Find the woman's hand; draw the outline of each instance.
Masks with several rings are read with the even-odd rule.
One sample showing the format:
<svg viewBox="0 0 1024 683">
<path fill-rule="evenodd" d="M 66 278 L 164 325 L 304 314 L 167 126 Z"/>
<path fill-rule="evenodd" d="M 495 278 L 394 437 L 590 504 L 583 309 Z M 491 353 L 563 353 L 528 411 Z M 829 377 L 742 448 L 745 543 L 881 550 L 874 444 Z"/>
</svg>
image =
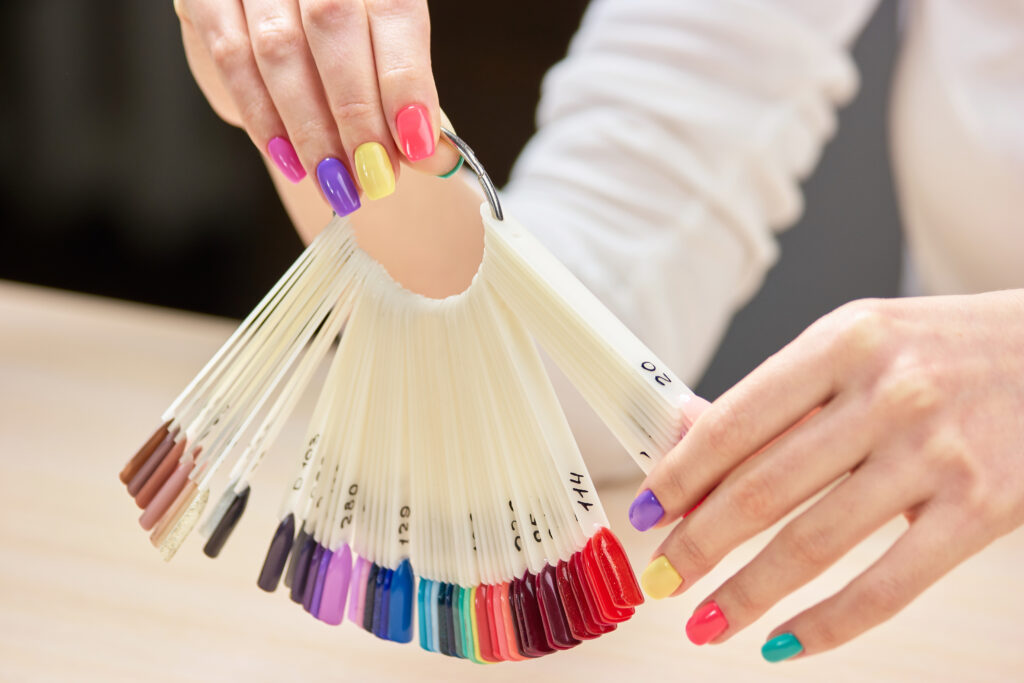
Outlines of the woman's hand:
<svg viewBox="0 0 1024 683">
<path fill-rule="evenodd" d="M 359 208 L 359 189 L 372 200 L 393 192 L 400 161 L 411 162 L 415 169 L 435 175 L 447 173 L 458 161 L 457 153 L 447 145 L 438 146 L 441 115 L 431 69 L 429 16 L 425 0 L 175 0 L 175 7 L 181 22 L 186 55 L 197 82 L 216 112 L 227 121 L 244 129 L 287 179 L 297 183 L 308 173 L 315 175 L 326 199 L 340 216 Z"/>
<path fill-rule="evenodd" d="M 839 592 L 774 629 L 761 652 L 770 662 L 832 649 L 889 618 L 957 564 L 1024 522 L 1024 289 L 970 296 L 857 301 L 824 317 L 712 404 L 680 443 L 648 476 L 629 514 L 637 528 L 675 524 L 642 577 L 647 592 L 657 598 L 683 592 L 740 543 L 763 530 L 838 480 L 835 487 L 783 527 L 761 552 L 702 602 L 685 628 L 690 639 L 698 644 L 723 642 L 759 618 L 773 604 L 819 574 L 864 538 L 897 515 L 906 515 L 910 527 L 883 556 Z M 699 508 L 678 521 L 706 496 Z"/>
</svg>

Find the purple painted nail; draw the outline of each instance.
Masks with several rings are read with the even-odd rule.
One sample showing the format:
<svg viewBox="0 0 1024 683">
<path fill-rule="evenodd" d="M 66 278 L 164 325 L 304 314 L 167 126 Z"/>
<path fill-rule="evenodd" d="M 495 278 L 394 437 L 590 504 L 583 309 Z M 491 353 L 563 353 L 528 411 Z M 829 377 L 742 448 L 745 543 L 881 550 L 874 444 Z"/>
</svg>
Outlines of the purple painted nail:
<svg viewBox="0 0 1024 683">
<path fill-rule="evenodd" d="M 306 176 L 306 172 L 301 163 L 291 143 L 285 137 L 275 137 L 268 142 L 267 149 L 268 155 L 286 178 L 295 183 L 299 182 Z"/>
<path fill-rule="evenodd" d="M 319 163 L 317 167 L 317 177 L 320 185 L 330 205 L 339 216 L 345 216 L 357 210 L 361 205 L 357 189 L 348 171 L 342 163 L 337 158 L 328 157 Z"/>
<path fill-rule="evenodd" d="M 644 489 L 632 503 L 629 509 L 628 514 L 631 523 L 638 531 L 646 531 L 656 524 L 664 516 L 664 510 L 656 497 L 649 489 Z"/>
</svg>

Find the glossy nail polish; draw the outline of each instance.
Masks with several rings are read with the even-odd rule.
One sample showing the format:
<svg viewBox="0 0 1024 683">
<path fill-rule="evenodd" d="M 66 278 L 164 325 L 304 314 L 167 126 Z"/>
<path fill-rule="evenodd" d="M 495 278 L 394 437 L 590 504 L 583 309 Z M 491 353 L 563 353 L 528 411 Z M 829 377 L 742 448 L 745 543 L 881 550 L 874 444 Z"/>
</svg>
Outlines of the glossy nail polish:
<svg viewBox="0 0 1024 683">
<path fill-rule="evenodd" d="M 251 489 L 247 485 L 240 494 L 234 494 L 233 498 L 208 539 L 203 549 L 204 554 L 215 559 L 221 551 L 245 510 Z"/>
<path fill-rule="evenodd" d="M 644 603 L 644 597 L 625 552 L 618 540 L 608 528 L 602 527 L 591 539 L 594 555 L 603 576 L 608 586 L 612 602 L 621 609 L 628 609 Z"/>
<path fill-rule="evenodd" d="M 377 579 L 381 568 L 375 563 L 370 563 L 366 578 L 366 582 L 365 597 L 363 603 L 363 611 L 359 625 L 368 632 L 372 632 L 374 606 L 377 593 Z"/>
<path fill-rule="evenodd" d="M 268 156 L 287 179 L 294 183 L 301 181 L 305 177 L 306 173 L 291 143 L 286 138 L 278 136 L 270 140 L 267 146 Z"/>
<path fill-rule="evenodd" d="M 414 580 L 412 568 L 409 559 L 404 559 L 393 573 L 391 581 L 391 591 L 387 639 L 396 642 L 407 643 L 412 640 L 414 595 L 413 590 Z"/>
<path fill-rule="evenodd" d="M 711 601 L 698 608 L 688 621 L 685 628 L 687 636 L 691 642 L 697 645 L 703 645 L 709 643 L 725 631 L 729 625 L 727 620 L 716 602 Z"/>
<path fill-rule="evenodd" d="M 325 575 L 317 618 L 330 625 L 339 625 L 342 620 L 348 594 L 352 568 L 351 553 L 349 545 L 343 545 L 332 554 Z"/>
<path fill-rule="evenodd" d="M 312 536 L 307 536 L 305 543 L 300 549 L 296 558 L 294 574 L 291 587 L 290 598 L 293 602 L 301 604 L 305 593 L 305 587 L 309 568 L 313 555 L 313 553 L 317 545 Z"/>
<path fill-rule="evenodd" d="M 583 568 L 587 582 L 594 595 L 598 614 L 601 620 L 607 623 L 620 623 L 626 621 L 636 612 L 632 607 L 622 608 L 617 605 L 611 595 L 612 587 L 605 578 L 595 554 L 595 544 L 592 537 L 585 546 L 582 552 Z"/>
<path fill-rule="evenodd" d="M 329 204 L 338 216 L 345 216 L 358 209 L 361 205 L 357 189 L 348 171 L 342 162 L 335 158 L 329 157 L 320 162 L 317 167 L 317 175 L 318 181 Z"/>
<path fill-rule="evenodd" d="M 294 538 L 294 517 L 290 512 L 281 522 L 276 530 L 271 542 L 260 574 L 257 583 L 262 590 L 272 592 L 276 589 L 285 566 Z"/>
<path fill-rule="evenodd" d="M 324 547 L 321 554 L 314 585 L 311 603 L 309 611 L 312 616 L 319 618 L 319 613 L 322 599 L 323 589 L 327 574 L 327 570 L 329 566 L 333 554 L 328 548 Z"/>
<path fill-rule="evenodd" d="M 490 662 L 499 661 L 493 652 L 490 622 L 487 606 L 487 593 L 490 586 L 483 584 L 474 589 L 473 597 L 477 638 L 480 657 L 483 661 Z"/>
<path fill-rule="evenodd" d="M 793 633 L 783 633 L 767 641 L 762 647 L 761 651 L 763 658 L 769 662 L 780 662 L 795 656 L 803 651 L 803 646 Z"/>
<path fill-rule="evenodd" d="M 401 147 L 404 154 L 411 161 L 418 161 L 431 156 L 435 150 L 435 140 L 427 109 L 423 104 L 415 103 L 407 106 L 400 110 L 396 116 L 395 124 Z"/>
<path fill-rule="evenodd" d="M 587 631 L 595 637 L 610 632 L 616 628 L 614 623 L 603 621 L 600 616 L 593 590 L 587 581 L 583 565 L 582 552 L 578 552 L 570 557 L 569 566 L 570 579 L 577 600 L 581 607 L 581 613 Z"/>
<path fill-rule="evenodd" d="M 646 489 L 636 497 L 630 506 L 628 514 L 632 526 L 640 531 L 646 531 L 655 525 L 664 515 L 664 510 L 657 498 L 652 491 Z"/>
<path fill-rule="evenodd" d="M 535 577 L 536 589 L 545 636 L 549 645 L 560 650 L 568 649 L 580 643 L 579 639 L 574 638 L 571 632 L 565 607 L 559 593 L 556 566 L 546 565 Z"/>
<path fill-rule="evenodd" d="M 320 566 L 320 562 L 324 552 L 324 548 L 318 542 L 314 546 L 308 569 L 306 575 L 302 597 L 302 603 L 303 609 L 307 612 L 311 612 L 313 603 L 313 599 L 316 588 L 317 578 Z"/>
<path fill-rule="evenodd" d="M 641 576 L 641 582 L 644 592 L 653 599 L 662 599 L 672 594 L 682 584 L 682 578 L 663 554 L 649 564 Z"/>
<path fill-rule="evenodd" d="M 390 159 L 385 148 L 379 142 L 366 142 L 359 146 L 354 153 L 354 164 L 359 183 L 367 197 L 373 200 L 380 199 L 393 193 L 395 188 L 395 177 Z"/>
</svg>

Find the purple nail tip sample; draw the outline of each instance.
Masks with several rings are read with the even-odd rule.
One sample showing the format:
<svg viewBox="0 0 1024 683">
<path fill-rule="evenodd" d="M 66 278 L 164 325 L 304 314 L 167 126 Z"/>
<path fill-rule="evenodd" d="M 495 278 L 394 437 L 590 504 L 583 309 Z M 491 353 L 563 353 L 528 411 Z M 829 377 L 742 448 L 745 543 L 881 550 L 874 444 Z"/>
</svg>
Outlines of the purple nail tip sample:
<svg viewBox="0 0 1024 683">
<path fill-rule="evenodd" d="M 328 157 L 319 163 L 316 170 L 318 181 L 330 205 L 337 215 L 345 216 L 360 208 L 361 204 L 356 186 L 347 170 L 342 162 L 332 157 Z"/>
<path fill-rule="evenodd" d="M 336 625 L 341 624 L 346 604 L 352 572 L 352 561 L 350 549 L 346 544 L 332 554 L 325 574 L 319 610 L 316 617 L 327 624 Z"/>
<path fill-rule="evenodd" d="M 293 514 L 289 513 L 280 523 L 273 537 L 257 582 L 260 589 L 272 593 L 277 588 L 292 546 L 295 531 Z"/>
<path fill-rule="evenodd" d="M 664 510 L 657 498 L 650 489 L 646 489 L 636 497 L 630 506 L 628 514 L 631 523 L 638 531 L 646 531 L 655 525 L 664 515 Z"/>
</svg>

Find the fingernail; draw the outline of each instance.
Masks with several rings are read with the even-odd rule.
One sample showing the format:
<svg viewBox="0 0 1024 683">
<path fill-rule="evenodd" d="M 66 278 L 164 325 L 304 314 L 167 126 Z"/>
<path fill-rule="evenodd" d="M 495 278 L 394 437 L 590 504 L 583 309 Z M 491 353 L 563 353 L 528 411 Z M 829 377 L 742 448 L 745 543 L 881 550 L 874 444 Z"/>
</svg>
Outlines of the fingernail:
<svg viewBox="0 0 1024 683">
<path fill-rule="evenodd" d="M 664 516 L 664 510 L 657 498 L 650 489 L 646 489 L 636 497 L 630 506 L 628 514 L 631 523 L 638 531 L 646 531 L 655 525 Z"/>
<path fill-rule="evenodd" d="M 716 602 L 711 601 L 696 610 L 687 623 L 685 628 L 688 639 L 696 645 L 704 645 L 713 640 L 727 629 L 729 624 Z"/>
<path fill-rule="evenodd" d="M 317 177 L 320 185 L 330 205 L 339 216 L 345 216 L 358 209 L 361 205 L 357 189 L 344 165 L 336 158 L 328 157 L 319 163 L 317 167 Z"/>
<path fill-rule="evenodd" d="M 769 662 L 778 662 L 786 660 L 802 652 L 804 648 L 796 636 L 791 633 L 783 633 L 769 640 L 762 646 L 761 651 L 763 658 Z"/>
<path fill-rule="evenodd" d="M 291 181 L 297 183 L 305 177 L 306 173 L 291 143 L 285 137 L 275 137 L 268 142 L 267 149 L 268 155 L 285 177 Z"/>
<path fill-rule="evenodd" d="M 395 179 L 391 162 L 385 148 L 379 142 L 366 142 L 357 147 L 354 156 L 354 163 L 359 181 L 367 197 L 374 200 L 390 195 L 395 190 Z"/>
<path fill-rule="evenodd" d="M 422 104 L 416 103 L 407 106 L 400 110 L 396 116 L 396 128 L 402 149 L 406 157 L 411 161 L 416 161 L 424 159 L 432 155 L 435 150 L 435 140 L 426 107 Z"/>
<path fill-rule="evenodd" d="M 656 600 L 665 598 L 672 594 L 682 583 L 682 579 L 665 556 L 661 555 L 649 564 L 641 576 L 641 584 L 646 594 Z"/>
</svg>

